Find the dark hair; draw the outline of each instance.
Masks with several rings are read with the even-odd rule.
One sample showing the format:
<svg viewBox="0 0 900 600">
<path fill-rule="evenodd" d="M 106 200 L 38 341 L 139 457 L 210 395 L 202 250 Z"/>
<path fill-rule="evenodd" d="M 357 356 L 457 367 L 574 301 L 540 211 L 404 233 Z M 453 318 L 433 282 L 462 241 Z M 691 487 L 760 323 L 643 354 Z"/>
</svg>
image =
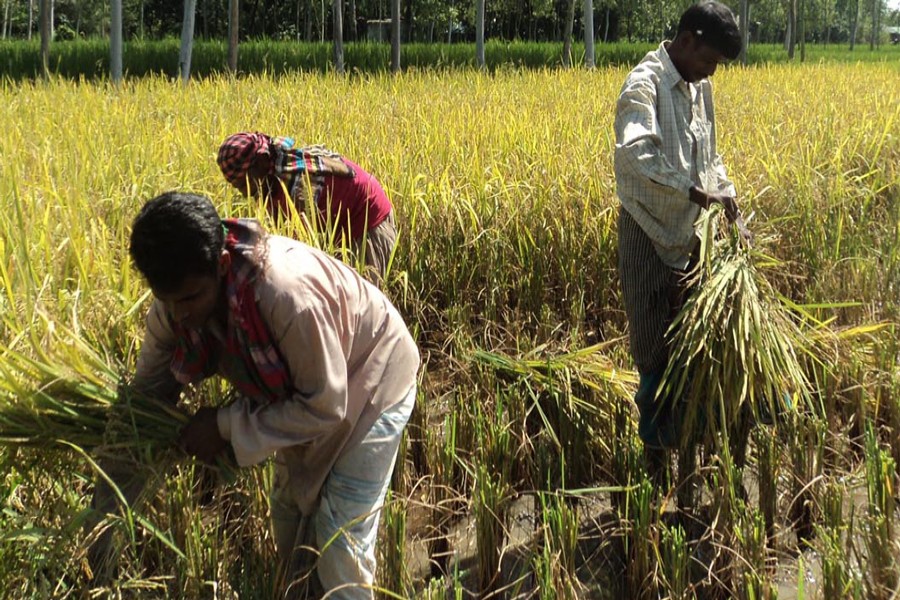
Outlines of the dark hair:
<svg viewBox="0 0 900 600">
<path fill-rule="evenodd" d="M 687 31 L 692 33 L 700 42 L 717 50 L 725 57 L 730 60 L 737 58 L 740 53 L 742 45 L 740 33 L 732 11 L 725 5 L 714 0 L 710 0 L 695 4 L 687 9 L 681 16 L 678 27 L 678 33 Z"/>
<path fill-rule="evenodd" d="M 188 277 L 215 275 L 221 250 L 224 246 L 224 234 L 222 222 L 212 202 L 204 196 L 189 193 L 167 192 L 152 199 L 145 204 L 133 222 L 129 252 L 136 267 L 143 275 L 154 290 L 169 293 L 178 289 Z"/>
</svg>

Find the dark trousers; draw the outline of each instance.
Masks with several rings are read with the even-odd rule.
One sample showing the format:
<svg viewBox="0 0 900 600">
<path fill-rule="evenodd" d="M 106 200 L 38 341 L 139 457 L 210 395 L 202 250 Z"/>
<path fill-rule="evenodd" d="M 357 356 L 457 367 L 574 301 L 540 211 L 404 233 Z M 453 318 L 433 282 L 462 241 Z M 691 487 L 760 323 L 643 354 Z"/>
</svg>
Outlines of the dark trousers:
<svg viewBox="0 0 900 600">
<path fill-rule="evenodd" d="M 638 433 L 645 444 L 660 447 L 676 447 L 679 442 L 677 402 L 673 399 L 657 398 L 657 391 L 666 368 L 669 355 L 667 330 L 689 294 L 688 271 L 671 268 L 660 259 L 651 240 L 627 211 L 620 207 L 618 226 L 618 268 L 629 329 L 630 349 L 640 376 L 640 386 L 635 398 L 640 414 Z"/>
</svg>

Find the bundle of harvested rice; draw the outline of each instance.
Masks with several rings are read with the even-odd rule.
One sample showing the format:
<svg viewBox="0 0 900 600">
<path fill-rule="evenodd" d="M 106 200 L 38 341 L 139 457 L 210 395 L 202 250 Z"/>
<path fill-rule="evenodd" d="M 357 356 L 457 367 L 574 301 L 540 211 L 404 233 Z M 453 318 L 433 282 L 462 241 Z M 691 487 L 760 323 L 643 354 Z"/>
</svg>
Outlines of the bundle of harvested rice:
<svg viewBox="0 0 900 600">
<path fill-rule="evenodd" d="M 719 218 L 720 208 L 706 212 L 701 225 L 701 257 L 690 284 L 692 290 L 669 329 L 670 359 L 657 396 L 684 401 L 681 426 L 684 434 L 714 436 L 728 431 L 749 408 L 757 419 L 768 420 L 790 410 L 815 410 L 810 383 L 803 365 L 805 357 L 814 354 L 798 318 L 790 312 L 761 272 L 760 267 L 777 267 L 778 260 L 746 245 L 735 231 L 721 237 L 715 234 L 714 220 Z"/>
<path fill-rule="evenodd" d="M 631 400 L 637 380 L 636 372 L 619 368 L 609 359 L 607 351 L 614 342 L 607 342 L 560 354 L 532 358 L 528 356 L 539 356 L 544 347 L 537 348 L 523 358 L 513 358 L 499 353 L 477 350 L 472 354 L 475 360 L 490 367 L 495 371 L 517 379 L 525 379 L 543 390 L 563 389 L 572 398 L 576 405 L 591 411 L 599 409 L 596 405 L 580 397 L 571 384 L 576 383 L 585 389 L 609 394 Z"/>
<path fill-rule="evenodd" d="M 136 393 L 121 385 L 121 369 L 101 355 L 79 336 L 55 325 L 52 343 L 32 344 L 27 353 L 0 344 L 0 446 L 38 449 L 42 452 L 75 448 L 98 455 L 110 452 L 120 458 L 127 454 L 139 460 L 143 456 L 171 453 L 180 428 L 187 422 L 188 416 L 165 402 Z"/>
</svg>

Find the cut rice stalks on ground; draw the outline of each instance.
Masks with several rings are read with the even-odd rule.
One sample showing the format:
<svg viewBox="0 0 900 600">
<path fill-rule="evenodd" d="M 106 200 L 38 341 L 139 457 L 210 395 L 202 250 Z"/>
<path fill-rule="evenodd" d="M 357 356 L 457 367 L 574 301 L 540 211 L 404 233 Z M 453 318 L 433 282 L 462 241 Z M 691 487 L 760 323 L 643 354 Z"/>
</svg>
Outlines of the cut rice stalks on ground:
<svg viewBox="0 0 900 600">
<path fill-rule="evenodd" d="M 488 367 L 506 380 L 525 386 L 533 402 L 533 409 L 539 413 L 548 434 L 553 435 L 553 429 L 539 399 L 543 395 L 550 395 L 560 403 L 559 408 L 573 418 L 579 413 L 586 415 L 601 415 L 605 418 L 611 418 L 611 403 L 631 402 L 639 379 L 634 371 L 618 368 L 608 356 L 608 350 L 617 341 L 602 343 L 555 355 L 541 355 L 546 347 L 540 346 L 519 359 L 496 352 L 477 350 L 473 353 L 474 361 Z M 607 400 L 598 401 L 594 395 Z"/>
<path fill-rule="evenodd" d="M 473 356 L 474 360 L 509 378 L 530 380 L 543 390 L 566 387 L 566 391 L 573 393 L 571 384 L 576 383 L 593 392 L 608 393 L 631 399 L 638 381 L 637 374 L 631 370 L 619 368 L 607 357 L 607 352 L 618 339 L 555 355 L 542 355 L 545 346 L 538 347 L 520 358 L 516 358 L 497 352 L 490 352 L 479 349 L 474 351 Z M 595 410 L 596 406 L 575 394 L 577 402 Z"/>
</svg>

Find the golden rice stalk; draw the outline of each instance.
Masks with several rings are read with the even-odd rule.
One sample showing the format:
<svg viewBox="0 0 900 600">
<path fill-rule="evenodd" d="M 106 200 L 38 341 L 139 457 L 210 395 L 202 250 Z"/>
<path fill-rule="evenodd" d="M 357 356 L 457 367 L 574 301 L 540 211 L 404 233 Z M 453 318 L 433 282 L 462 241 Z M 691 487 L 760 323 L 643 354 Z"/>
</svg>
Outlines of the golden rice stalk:
<svg viewBox="0 0 900 600">
<path fill-rule="evenodd" d="M 576 406 L 594 413 L 599 407 L 588 399 L 580 398 L 571 383 L 577 383 L 584 389 L 608 394 L 628 400 L 632 399 L 637 380 L 636 372 L 617 367 L 607 355 L 607 351 L 613 342 L 607 342 L 560 354 L 543 356 L 534 359 L 528 356 L 538 356 L 544 347 L 538 348 L 522 358 L 515 358 L 498 353 L 478 349 L 473 354 L 474 360 L 491 368 L 497 372 L 516 379 L 524 379 L 544 390 L 558 389 L 564 386 L 566 392 L 571 395 Z"/>
<path fill-rule="evenodd" d="M 118 454 L 126 453 L 136 456 L 149 452 L 155 454 L 173 449 L 176 436 L 189 417 L 176 408 L 159 400 L 136 393 L 121 385 L 120 370 L 75 333 L 62 331 L 54 323 L 51 344 L 31 344 L 28 354 L 7 345 L 0 345 L 0 446 L 35 449 L 44 452 L 51 450 L 71 450 L 72 446 L 91 452 L 96 450 Z"/>
<path fill-rule="evenodd" d="M 808 410 L 818 413 L 813 394 L 801 357 L 816 355 L 798 320 L 785 306 L 760 271 L 758 264 L 776 265 L 777 260 L 743 244 L 735 232 L 717 238 L 713 224 L 721 211 L 716 207 L 704 214 L 701 230 L 701 259 L 691 281 L 692 291 L 669 329 L 670 359 L 658 393 L 666 398 L 679 398 L 685 401 L 683 431 L 695 433 L 703 421 L 711 433 L 735 424 L 742 407 L 748 406 L 756 417 L 772 418 L 785 411 Z"/>
</svg>

